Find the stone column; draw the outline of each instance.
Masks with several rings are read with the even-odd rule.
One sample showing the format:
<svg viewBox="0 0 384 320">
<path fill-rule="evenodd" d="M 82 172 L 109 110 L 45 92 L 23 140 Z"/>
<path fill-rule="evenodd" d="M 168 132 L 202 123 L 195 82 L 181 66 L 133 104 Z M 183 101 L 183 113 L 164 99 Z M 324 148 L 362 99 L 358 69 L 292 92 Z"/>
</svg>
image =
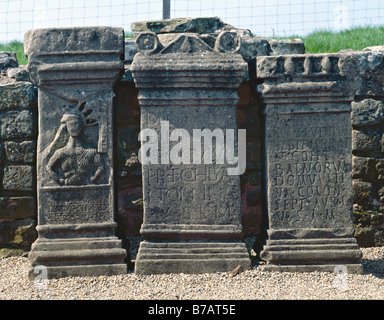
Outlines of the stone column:
<svg viewBox="0 0 384 320">
<path fill-rule="evenodd" d="M 122 28 L 86 27 L 84 28 L 59 28 L 30 30 L 25 35 L 25 52 L 29 59 L 28 69 L 32 80 L 38 88 L 39 131 L 37 150 L 38 238 L 33 245 L 29 255 L 32 265 L 29 278 L 37 276 L 38 272 L 34 273 L 34 267 L 42 265 L 47 268 L 47 278 L 89 275 L 108 275 L 126 273 L 128 267 L 123 262 L 127 252 L 121 248 L 121 241 L 115 236 L 114 207 L 115 209 L 113 174 L 113 128 L 112 124 L 113 108 L 113 84 L 119 76 L 123 67 L 122 58 L 124 51 L 124 33 Z"/>
<path fill-rule="evenodd" d="M 265 129 L 265 162 L 268 218 L 268 239 L 261 254 L 262 259 L 266 260 L 265 270 L 290 271 L 333 271 L 337 265 L 346 265 L 348 273 L 362 273 L 362 266 L 360 262 L 361 252 L 353 236 L 352 161 L 351 124 L 351 102 L 354 97 L 355 88 L 353 82 L 357 67 L 355 59 L 348 54 L 312 54 L 269 57 L 259 57 L 257 63 L 257 77 L 264 81 L 258 88 L 264 103 Z"/>
<path fill-rule="evenodd" d="M 242 234 L 240 203 L 240 186 L 239 175 L 227 174 L 235 166 L 219 161 L 215 151 L 221 146 L 218 142 L 220 133 L 226 134 L 227 128 L 237 131 L 236 114 L 236 106 L 238 99 L 236 88 L 240 85 L 246 70 L 246 64 L 238 53 L 241 41 L 236 33 L 226 32 L 218 37 L 215 48 L 211 47 L 195 34 L 189 33 L 181 34 L 164 48 L 154 32 L 144 32 L 137 36 L 136 43 L 139 53 L 135 55 L 131 68 L 134 80 L 140 91 L 139 98 L 141 110 L 143 190 L 144 200 L 144 219 L 141 231 L 143 237 L 135 264 L 135 273 L 140 274 L 165 273 L 192 273 L 221 272 L 231 270 L 240 264 L 246 269 L 250 269 L 250 261 L 245 244 L 241 242 Z M 206 128 L 205 135 L 213 134 L 217 138 L 213 140 L 212 164 L 208 163 L 192 148 L 204 140 L 204 146 L 210 138 L 197 137 L 196 132 Z M 157 135 L 151 141 L 153 149 L 148 149 L 148 129 Z M 143 162 L 147 152 L 152 152 L 152 159 Z M 186 148 L 179 149 L 183 141 Z"/>
</svg>

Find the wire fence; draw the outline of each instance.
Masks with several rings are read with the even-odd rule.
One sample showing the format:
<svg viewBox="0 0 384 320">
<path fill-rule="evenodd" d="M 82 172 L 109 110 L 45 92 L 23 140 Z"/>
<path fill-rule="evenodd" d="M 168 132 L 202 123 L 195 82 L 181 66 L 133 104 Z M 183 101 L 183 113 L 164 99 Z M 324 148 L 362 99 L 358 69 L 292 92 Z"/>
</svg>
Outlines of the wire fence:
<svg viewBox="0 0 384 320">
<path fill-rule="evenodd" d="M 383 24 L 384 12 L 384 1 L 380 0 L 282 0 L 260 0 L 256 1 L 232 0 L 219 1 L 213 0 L 173 0 L 171 3 L 171 17 L 215 15 L 219 16 L 226 22 L 239 28 L 250 29 L 254 34 L 259 36 L 274 37 L 304 36 L 316 30 L 330 30 L 337 31 L 350 28 L 356 26 L 375 26 Z"/>
<path fill-rule="evenodd" d="M 384 17 L 384 0 L 256 0 L 168 0 L 170 4 L 170 18 L 185 17 L 199 17 L 218 16 L 225 22 L 239 28 L 250 29 L 256 36 L 277 37 L 304 36 L 315 30 L 332 30 L 336 31 L 357 26 L 376 26 L 381 24 Z M 23 40 L 24 33 L 29 29 L 51 27 L 68 27 L 101 25 L 123 27 L 129 33 L 131 22 L 163 19 L 163 0 L 149 0 L 145 1 L 129 0 L 0 0 L 0 42 L 8 42 L 12 40 Z"/>
<path fill-rule="evenodd" d="M 137 21 L 162 19 L 162 0 L 150 0 L 146 1 L 130 0 L 26 0 L 0 0 L 0 42 L 7 42 L 13 40 L 23 41 L 24 34 L 27 30 L 36 28 L 90 26 L 102 25 L 105 26 L 122 27 L 129 32 L 131 23 Z"/>
</svg>

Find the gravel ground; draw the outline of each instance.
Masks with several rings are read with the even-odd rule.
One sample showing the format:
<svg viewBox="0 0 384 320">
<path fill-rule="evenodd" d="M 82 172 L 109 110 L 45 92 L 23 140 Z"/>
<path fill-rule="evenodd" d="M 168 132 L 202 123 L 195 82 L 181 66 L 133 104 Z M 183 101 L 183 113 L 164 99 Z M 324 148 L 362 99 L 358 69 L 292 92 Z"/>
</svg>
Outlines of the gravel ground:
<svg viewBox="0 0 384 320">
<path fill-rule="evenodd" d="M 137 276 L 132 273 L 116 276 L 104 277 L 72 277 L 49 280 L 45 283 L 40 284 L 27 279 L 27 274 L 29 267 L 29 260 L 25 257 L 12 257 L 0 259 L 0 300 L 10 300 L 51 299 L 58 300 L 86 300 L 152 300 L 156 299 L 207 300 L 237 300 L 260 299 L 346 299 L 373 300 L 384 299 L 384 246 L 374 248 L 362 248 L 363 254 L 364 275 L 349 274 L 342 282 L 338 282 L 341 276 L 334 273 L 323 273 L 319 272 L 305 273 L 283 273 L 262 271 L 259 266 L 255 266 L 252 270 L 243 272 L 233 277 L 228 273 L 221 273 L 192 275 L 182 274 Z"/>
</svg>

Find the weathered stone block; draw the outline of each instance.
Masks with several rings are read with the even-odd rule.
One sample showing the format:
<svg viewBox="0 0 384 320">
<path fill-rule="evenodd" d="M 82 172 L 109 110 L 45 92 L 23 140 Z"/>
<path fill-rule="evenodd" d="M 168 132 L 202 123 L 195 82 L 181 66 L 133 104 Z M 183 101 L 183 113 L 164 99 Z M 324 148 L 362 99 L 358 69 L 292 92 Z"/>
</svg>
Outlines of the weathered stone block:
<svg viewBox="0 0 384 320">
<path fill-rule="evenodd" d="M 345 55 L 313 55 L 307 54 L 257 58 L 257 75 L 264 81 L 258 88 L 264 103 L 265 127 L 265 157 L 268 221 L 268 239 L 259 256 L 268 263 L 263 267 L 267 270 L 305 272 L 318 270 L 333 272 L 338 263 L 345 265 L 350 273 L 362 273 L 362 266 L 360 262 L 362 254 L 353 236 L 352 148 L 351 125 L 351 104 L 355 90 L 353 79 L 356 72 L 356 62 L 353 57 Z"/>
<path fill-rule="evenodd" d="M 380 75 L 383 71 L 383 66 L 382 62 L 384 57 L 383 52 L 377 51 L 356 51 L 352 53 L 358 61 L 357 67 L 359 72 L 354 81 L 359 85 L 356 91 L 356 95 L 362 97 L 366 96 L 373 99 L 381 99 L 384 92 L 382 84 L 382 76 Z"/>
<path fill-rule="evenodd" d="M 37 236 L 35 228 L 35 219 L 21 219 L 23 220 L 10 221 L 6 221 L 0 222 L 0 245 L 5 246 L 3 245 L 30 246 Z"/>
<path fill-rule="evenodd" d="M 375 69 L 382 64 L 383 60 L 383 53 L 378 50 L 363 50 L 365 51 L 356 52 L 355 54 L 358 62 L 358 66 L 360 70 L 360 74 L 361 74 L 365 72 L 376 70 Z"/>
<path fill-rule="evenodd" d="M 14 68 L 11 68 L 7 69 L 7 74 L 8 78 L 14 79 L 17 81 L 25 81 L 30 82 L 30 77 L 25 65 Z"/>
<path fill-rule="evenodd" d="M 3 112 L 0 116 L 0 122 L 1 128 L 0 135 L 2 139 L 19 138 L 30 138 L 35 137 L 36 133 L 36 129 L 35 116 L 33 110 L 24 110 L 22 111 L 9 111 Z"/>
<path fill-rule="evenodd" d="M 351 120 L 353 128 L 358 128 L 366 126 L 376 125 L 384 123 L 384 105 L 382 101 L 371 99 L 365 99 L 358 102 L 352 101 L 352 111 Z"/>
<path fill-rule="evenodd" d="M 8 191 L 33 191 L 35 186 L 34 179 L 34 171 L 32 166 L 24 165 L 8 165 L 4 167 L 3 184 L 3 188 Z"/>
<path fill-rule="evenodd" d="M 0 220 L 11 219 L 17 219 L 34 218 L 36 213 L 36 201 L 35 197 L 0 197 Z"/>
<path fill-rule="evenodd" d="M 22 163 L 31 164 L 35 162 L 36 145 L 36 141 L 25 141 L 21 142 L 9 141 L 4 141 L 4 147 L 6 158 L 7 163 Z"/>
<path fill-rule="evenodd" d="M 131 30 L 136 33 L 144 32 L 149 31 L 157 33 L 181 33 L 190 32 L 203 34 L 206 33 L 214 33 L 229 25 L 226 25 L 220 18 L 216 17 L 211 17 L 207 18 L 201 17 L 203 18 L 180 18 L 159 20 L 151 21 L 139 22 L 135 22 L 131 24 Z"/>
<path fill-rule="evenodd" d="M 32 84 L 28 82 L 19 81 L 16 82 L 0 85 L 0 110 L 16 108 L 25 109 L 37 108 L 37 90 Z M 12 68 L 8 70 L 13 70 Z"/>
<path fill-rule="evenodd" d="M 374 239 L 375 235 L 375 231 L 373 228 L 369 227 L 362 227 L 356 226 L 354 235 L 357 240 L 358 245 L 361 247 L 370 247 L 375 246 L 375 241 Z"/>
<path fill-rule="evenodd" d="M 137 52 L 137 51 L 134 39 L 125 39 L 125 54 L 124 58 L 127 63 L 132 63 L 134 56 Z"/>
<path fill-rule="evenodd" d="M 352 159 L 352 178 L 357 179 L 362 179 L 372 181 L 376 179 L 377 178 L 376 163 L 375 159 L 373 158 L 361 157 L 353 156 Z"/>
<path fill-rule="evenodd" d="M 354 152 L 361 152 L 380 151 L 381 149 L 380 136 L 377 132 L 367 131 L 353 130 L 352 133 L 352 148 Z"/>
<path fill-rule="evenodd" d="M 363 49 L 362 51 L 373 51 L 384 52 L 384 46 L 382 45 L 379 45 L 375 46 L 370 46 Z"/>
<path fill-rule="evenodd" d="M 244 37 L 244 39 L 242 39 L 242 44 L 241 46 L 240 53 L 245 61 L 248 62 L 253 59 L 254 59 L 258 56 L 266 56 L 270 55 L 271 51 L 270 41 L 269 43 L 268 39 L 257 37 L 251 38 L 253 37 Z"/>
<path fill-rule="evenodd" d="M 364 205 L 362 206 L 369 204 L 372 200 L 373 199 L 372 194 L 372 184 L 369 182 L 364 181 L 357 179 L 353 179 L 353 184 L 352 182 L 353 188 L 353 197 L 354 203 L 358 203 L 360 205 Z"/>
<path fill-rule="evenodd" d="M 15 52 L 1 51 L 0 52 L 0 70 L 6 69 L 12 67 L 16 67 L 18 66 L 18 62 L 17 57 Z"/>
<path fill-rule="evenodd" d="M 280 40 L 272 39 L 267 39 L 269 40 L 270 48 L 271 53 L 269 54 L 275 56 L 289 54 L 304 54 L 305 52 L 305 46 L 303 40 L 299 39 L 284 39 Z"/>
</svg>

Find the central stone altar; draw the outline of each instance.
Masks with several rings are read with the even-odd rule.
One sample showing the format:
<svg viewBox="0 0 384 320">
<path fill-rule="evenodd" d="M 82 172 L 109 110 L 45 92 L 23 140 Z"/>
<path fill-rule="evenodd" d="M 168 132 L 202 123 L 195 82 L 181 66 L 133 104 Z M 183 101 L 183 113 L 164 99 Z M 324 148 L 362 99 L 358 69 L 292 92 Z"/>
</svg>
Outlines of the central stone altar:
<svg viewBox="0 0 384 320">
<path fill-rule="evenodd" d="M 141 113 L 142 144 L 141 157 L 145 158 L 150 150 L 144 150 L 144 145 L 152 144 L 152 155 L 142 162 L 143 176 L 144 219 L 141 231 L 144 240 L 140 245 L 135 266 L 135 274 L 224 272 L 231 270 L 240 264 L 245 269 L 249 269 L 251 265 L 245 244 L 241 241 L 242 235 L 240 204 L 240 182 L 239 175 L 228 174 L 233 166 L 218 160 L 216 152 L 222 145 L 210 136 L 213 149 L 199 154 L 193 151 L 192 145 L 199 144 L 203 139 L 206 144 L 208 139 L 196 138 L 196 130 L 207 133 L 217 133 L 216 129 L 223 130 L 237 130 L 236 109 L 238 98 L 236 89 L 242 82 L 247 66 L 238 52 L 241 44 L 238 35 L 233 32 L 225 32 L 218 36 L 214 49 L 196 34 L 190 33 L 181 34 L 164 48 L 160 42 L 156 34 L 152 32 L 141 32 L 136 39 L 137 53 L 130 68 L 137 87 L 140 91 L 139 98 Z M 212 163 L 204 163 L 208 151 L 212 157 Z M 188 141 L 183 147 L 176 147 L 183 142 Z M 183 153 L 172 153 L 175 149 Z"/>
</svg>

